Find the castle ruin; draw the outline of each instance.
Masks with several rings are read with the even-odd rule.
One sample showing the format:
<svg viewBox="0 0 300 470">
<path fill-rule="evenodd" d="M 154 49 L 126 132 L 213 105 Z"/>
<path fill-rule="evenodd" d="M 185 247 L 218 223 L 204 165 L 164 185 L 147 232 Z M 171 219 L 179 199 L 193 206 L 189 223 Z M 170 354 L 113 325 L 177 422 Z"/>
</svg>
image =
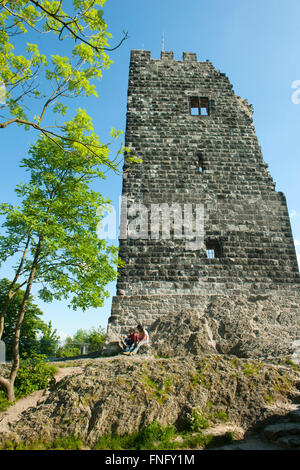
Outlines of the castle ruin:
<svg viewBox="0 0 300 470">
<path fill-rule="evenodd" d="M 265 322 L 272 329 L 275 324 L 286 332 L 282 339 L 288 348 L 298 339 L 300 287 L 299 272 L 285 196 L 275 190 L 275 184 L 263 159 L 252 118 L 253 109 L 249 103 L 236 95 L 227 76 L 214 68 L 209 61 L 199 62 L 195 53 L 183 53 L 182 61 L 174 60 L 173 52 L 162 52 L 160 60 L 152 59 L 149 50 L 132 50 L 129 77 L 125 146 L 131 149 L 131 154 L 143 159 L 141 164 L 129 165 L 125 159 L 122 190 L 123 204 L 120 256 L 126 265 L 119 271 L 116 294 L 113 298 L 107 333 L 111 343 L 130 327 L 140 322 L 149 327 L 162 317 L 169 318 L 188 309 L 198 310 L 215 322 L 208 306 L 219 299 L 224 299 L 221 308 L 226 309 L 226 298 L 238 305 L 241 299 L 260 301 L 259 312 L 253 302 L 254 310 L 237 313 L 236 321 L 241 321 L 241 316 L 251 315 L 252 324 L 255 317 L 276 311 L 277 318 Z M 183 235 L 189 208 L 192 227 L 188 241 Z M 225 311 L 222 326 L 219 322 L 215 331 L 224 330 L 223 338 L 229 334 Z M 137 227 L 132 237 L 128 227 Z M 148 208 L 145 213 L 139 212 L 139 207 Z M 202 226 L 197 233 L 197 223 Z"/>
</svg>

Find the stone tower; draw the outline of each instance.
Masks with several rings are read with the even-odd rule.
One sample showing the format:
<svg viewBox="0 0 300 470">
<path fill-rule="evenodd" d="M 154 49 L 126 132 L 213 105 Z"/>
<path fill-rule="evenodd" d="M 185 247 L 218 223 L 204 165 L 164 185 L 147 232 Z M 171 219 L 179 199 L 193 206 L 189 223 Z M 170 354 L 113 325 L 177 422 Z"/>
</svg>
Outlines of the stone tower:
<svg viewBox="0 0 300 470">
<path fill-rule="evenodd" d="M 277 191 L 262 156 L 252 119 L 252 106 L 235 94 L 226 75 L 215 69 L 209 61 L 199 63 L 195 53 L 183 53 L 182 61 L 175 61 L 172 52 L 162 52 L 160 60 L 151 59 L 150 50 L 132 50 L 130 63 L 125 146 L 131 149 L 131 154 L 143 159 L 141 164 L 132 165 L 124 164 L 123 185 L 123 206 L 120 248 L 120 256 L 126 264 L 120 271 L 108 327 L 108 337 L 111 341 L 128 327 L 141 322 L 148 327 L 161 317 L 191 308 L 196 309 L 217 296 L 236 298 L 252 295 L 270 296 L 286 306 L 291 305 L 291 316 L 298 316 L 299 310 L 294 313 L 299 297 L 299 272 L 285 197 L 283 193 Z M 178 236 L 176 223 L 184 220 L 184 208 L 192 207 L 192 220 L 202 227 L 201 245 L 189 245 L 184 237 Z M 163 225 L 164 215 L 170 216 L 170 224 L 165 232 L 157 228 L 160 220 Z M 140 225 L 132 237 L 126 229 L 138 220 Z M 183 211 L 179 215 L 171 210 L 175 206 Z M 203 215 L 196 220 L 197 207 Z"/>
</svg>

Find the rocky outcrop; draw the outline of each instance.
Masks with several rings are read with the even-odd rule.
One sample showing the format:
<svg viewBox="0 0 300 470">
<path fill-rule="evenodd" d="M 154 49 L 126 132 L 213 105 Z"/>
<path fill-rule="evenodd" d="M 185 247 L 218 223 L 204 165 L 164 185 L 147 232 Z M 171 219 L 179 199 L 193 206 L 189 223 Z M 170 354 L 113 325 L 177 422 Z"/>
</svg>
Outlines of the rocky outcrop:
<svg viewBox="0 0 300 470">
<path fill-rule="evenodd" d="M 245 296 L 213 296 L 205 298 L 201 307 L 185 309 L 170 316 L 162 316 L 155 321 L 153 325 L 149 328 L 153 350 L 158 354 L 167 357 L 189 354 L 195 355 L 204 354 L 231 354 L 240 357 L 272 359 L 282 356 L 294 356 L 294 362 L 298 361 L 297 351 L 299 354 L 300 309 L 300 304 L 295 300 L 284 305 L 279 303 L 277 298 L 267 295 Z"/>
<path fill-rule="evenodd" d="M 215 427 L 218 423 L 218 416 L 225 417 L 229 429 L 242 428 L 247 438 L 230 448 L 255 448 L 257 441 L 250 436 L 254 431 L 268 448 L 283 446 L 295 449 L 300 435 L 297 417 L 299 413 L 300 369 L 287 358 L 297 357 L 292 344 L 297 344 L 298 332 L 289 316 L 290 305 L 285 308 L 279 307 L 269 296 L 240 296 L 238 302 L 228 297 L 213 296 L 200 307 L 187 309 L 170 317 L 162 316 L 149 329 L 151 342 L 150 347 L 140 349 L 139 353 L 133 357 L 121 356 L 92 358 L 79 361 L 81 369 L 77 369 L 74 375 L 63 377 L 50 388 L 39 402 L 22 413 L 0 436 L 0 443 L 9 440 L 27 442 L 45 439 L 51 442 L 56 438 L 73 435 L 78 436 L 88 448 L 93 448 L 101 436 L 113 433 L 122 434 L 135 432 L 155 421 L 163 425 L 174 424 L 179 430 L 188 428 L 190 414 L 197 408 Z"/>
<path fill-rule="evenodd" d="M 91 449 L 101 436 L 114 432 L 121 434 L 133 432 L 156 420 L 163 425 L 174 424 L 179 430 L 188 426 L 188 415 L 196 408 L 200 409 L 204 416 L 215 421 L 220 413 L 226 421 L 247 430 L 257 427 L 260 422 L 267 422 L 273 416 L 284 416 L 289 408 L 291 395 L 296 394 L 300 379 L 299 373 L 286 365 L 272 365 L 249 359 L 240 359 L 234 356 L 206 355 L 189 356 L 168 359 L 143 356 L 129 357 L 101 358 L 87 361 L 80 373 L 62 379 L 50 389 L 44 401 L 23 412 L 19 420 L 0 438 L 2 442 L 8 439 L 27 442 L 43 439 L 53 440 L 59 436 L 78 435 Z"/>
</svg>

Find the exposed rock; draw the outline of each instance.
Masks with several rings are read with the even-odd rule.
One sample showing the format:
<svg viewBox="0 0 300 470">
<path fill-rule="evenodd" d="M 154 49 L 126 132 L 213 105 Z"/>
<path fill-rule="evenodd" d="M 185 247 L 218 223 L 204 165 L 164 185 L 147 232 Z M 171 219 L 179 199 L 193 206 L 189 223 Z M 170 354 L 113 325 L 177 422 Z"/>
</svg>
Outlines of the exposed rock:
<svg viewBox="0 0 300 470">
<path fill-rule="evenodd" d="M 241 296 L 233 298 L 226 296 L 211 296 L 202 306 L 192 309 L 186 309 L 172 316 L 163 316 L 155 321 L 149 329 L 151 337 L 151 343 L 157 354 L 167 357 L 189 354 L 232 354 L 239 357 L 264 358 L 275 358 L 283 355 L 290 356 L 294 353 L 300 329 L 300 305 L 294 307 L 294 313 L 298 314 L 291 316 L 289 307 L 279 306 L 273 298 L 268 296 Z"/>
<path fill-rule="evenodd" d="M 54 439 L 59 436 L 68 436 L 72 434 L 78 436 L 91 447 L 96 443 L 100 436 L 114 432 L 121 434 L 135 431 L 156 420 L 163 425 L 174 424 L 180 429 L 186 427 L 188 414 L 197 406 L 208 416 L 217 416 L 217 412 L 223 411 L 228 422 L 247 430 L 273 416 L 285 415 L 289 402 L 289 394 L 295 390 L 300 378 L 299 373 L 288 367 L 261 363 L 257 361 L 217 355 L 207 356 L 201 355 L 165 359 L 141 357 L 128 357 L 102 358 L 91 360 L 83 367 L 83 371 L 73 376 L 62 378 L 52 389 L 44 401 L 35 407 L 23 412 L 19 421 L 12 425 L 9 432 L 1 436 L 0 440 L 13 439 L 28 442 L 40 439 Z"/>
<path fill-rule="evenodd" d="M 272 440 L 277 440 L 277 439 L 287 435 L 300 435 L 300 425 L 299 423 L 287 422 L 288 423 L 275 424 L 267 426 L 264 430 L 264 434 L 267 439 Z"/>
</svg>

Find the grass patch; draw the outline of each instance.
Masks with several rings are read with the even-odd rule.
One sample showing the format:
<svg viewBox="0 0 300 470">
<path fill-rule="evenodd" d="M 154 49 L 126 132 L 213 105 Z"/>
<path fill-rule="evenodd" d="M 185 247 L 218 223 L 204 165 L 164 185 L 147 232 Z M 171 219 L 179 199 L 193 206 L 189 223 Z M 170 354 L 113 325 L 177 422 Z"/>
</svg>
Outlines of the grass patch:
<svg viewBox="0 0 300 470">
<path fill-rule="evenodd" d="M 155 421 L 143 429 L 134 433 L 122 435 L 112 434 L 102 436 L 94 447 L 93 450 L 147 450 L 176 449 L 176 443 L 172 442 L 176 435 L 176 428 L 172 425 L 164 427 Z"/>
<path fill-rule="evenodd" d="M 142 380 L 142 381 L 146 386 L 147 391 L 149 396 L 153 397 L 160 405 L 164 403 L 164 401 L 168 398 L 169 394 L 169 393 L 173 387 L 173 380 L 171 376 L 170 376 L 166 379 L 163 381 L 156 381 L 151 378 L 150 377 L 145 375 Z"/>
<path fill-rule="evenodd" d="M 290 359 L 286 359 L 285 362 L 285 364 L 291 367 L 292 367 L 292 369 L 298 372 L 300 371 L 300 367 Z"/>
<path fill-rule="evenodd" d="M 262 363 L 258 362 L 254 362 L 250 363 L 242 363 L 243 371 L 246 376 L 255 375 L 259 374 L 260 371 L 262 367 Z"/>
<path fill-rule="evenodd" d="M 81 450 L 83 446 L 83 443 L 81 439 L 75 436 L 71 435 L 72 436 L 58 438 L 52 442 L 46 440 L 42 440 L 42 439 L 26 444 L 23 442 L 19 442 L 19 443 L 11 441 L 6 441 L 0 448 L 0 450 Z"/>
<path fill-rule="evenodd" d="M 7 400 L 7 399 L 3 391 L 1 389 L 0 392 L 0 412 L 3 412 L 7 410 L 13 403 Z"/>
<path fill-rule="evenodd" d="M 215 422 L 217 421 L 226 422 L 228 421 L 228 411 L 218 410 L 213 412 L 210 415 L 210 419 Z"/>
<path fill-rule="evenodd" d="M 187 449 L 204 448 L 212 448 L 232 444 L 234 441 L 234 437 L 232 432 L 226 432 L 223 436 L 205 435 L 201 433 L 196 434 L 189 434 L 185 436 L 183 442 L 179 445 L 178 449 L 183 448 Z"/>
<path fill-rule="evenodd" d="M 153 423 L 142 429 L 133 433 L 123 435 L 115 434 L 103 435 L 93 447 L 93 450 L 177 450 L 181 449 L 210 448 L 227 444 L 234 442 L 233 434 L 228 432 L 222 436 L 205 435 L 201 433 L 193 433 L 189 431 L 178 433 L 176 429 L 173 425 L 163 426 L 154 421 Z M 73 435 L 58 438 L 51 442 L 48 440 L 41 439 L 30 443 L 7 441 L 0 447 L 0 450 L 80 450 L 87 447 L 81 439 Z"/>
</svg>

